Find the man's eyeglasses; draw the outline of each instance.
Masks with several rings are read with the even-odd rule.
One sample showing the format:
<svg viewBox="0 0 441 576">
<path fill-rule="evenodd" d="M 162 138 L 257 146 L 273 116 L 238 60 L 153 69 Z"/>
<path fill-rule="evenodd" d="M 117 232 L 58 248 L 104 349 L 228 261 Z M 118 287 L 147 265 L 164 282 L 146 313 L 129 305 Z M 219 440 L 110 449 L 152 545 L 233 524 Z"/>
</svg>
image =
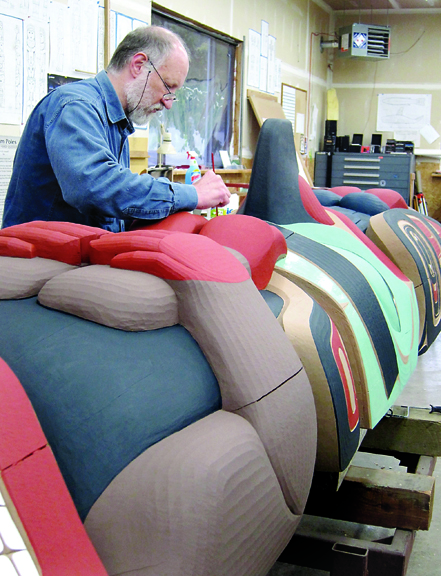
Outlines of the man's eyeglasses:
<svg viewBox="0 0 441 576">
<path fill-rule="evenodd" d="M 167 91 L 167 93 L 163 95 L 163 96 L 162 100 L 171 102 L 175 102 L 177 101 L 177 97 L 171 92 L 169 87 L 165 82 L 161 76 L 151 60 L 147 61 L 152 67 L 159 77 Z"/>
</svg>

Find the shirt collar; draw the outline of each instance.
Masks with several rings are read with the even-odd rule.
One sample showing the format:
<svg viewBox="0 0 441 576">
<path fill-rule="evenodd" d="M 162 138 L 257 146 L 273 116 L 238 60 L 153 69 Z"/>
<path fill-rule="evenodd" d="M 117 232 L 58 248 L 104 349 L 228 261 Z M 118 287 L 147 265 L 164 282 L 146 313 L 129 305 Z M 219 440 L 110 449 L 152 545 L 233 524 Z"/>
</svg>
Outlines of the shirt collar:
<svg viewBox="0 0 441 576">
<path fill-rule="evenodd" d="M 97 74 L 95 78 L 102 90 L 108 117 L 113 124 L 120 123 L 123 129 L 127 127 L 130 133 L 134 133 L 134 127 L 130 120 L 127 118 L 120 101 L 106 71 L 102 70 Z"/>
</svg>

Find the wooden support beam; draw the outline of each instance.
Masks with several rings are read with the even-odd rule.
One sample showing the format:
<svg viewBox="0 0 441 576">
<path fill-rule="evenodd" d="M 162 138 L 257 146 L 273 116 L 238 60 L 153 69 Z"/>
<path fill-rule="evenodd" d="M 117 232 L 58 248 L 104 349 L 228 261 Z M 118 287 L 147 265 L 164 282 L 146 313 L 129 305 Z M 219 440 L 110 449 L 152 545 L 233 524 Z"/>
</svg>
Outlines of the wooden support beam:
<svg viewBox="0 0 441 576">
<path fill-rule="evenodd" d="M 387 527 L 414 530 L 429 530 L 433 507 L 433 496 L 435 479 L 431 477 L 390 470 L 380 470 L 357 467 L 351 467 L 342 484 L 340 498 L 353 501 L 347 508 L 347 519 L 360 523 L 377 525 Z"/>
<path fill-rule="evenodd" d="M 441 413 L 430 413 L 430 409 L 408 408 L 408 416 L 398 417 L 384 417 L 373 430 L 368 430 L 361 446 L 362 450 L 382 450 L 392 452 L 409 453 L 428 456 L 441 456 Z"/>
<path fill-rule="evenodd" d="M 307 505 L 305 512 L 308 514 L 389 528 L 397 528 L 411 530 L 428 530 L 432 518 L 435 479 L 429 476 L 393 470 L 379 469 L 356 466 L 351 465 L 338 491 L 333 496 L 325 493 L 320 498 L 320 490 L 315 486 Z"/>
<path fill-rule="evenodd" d="M 341 564 L 341 573 L 362 576 L 366 575 L 366 563 L 363 556 L 367 555 L 367 573 L 371 576 L 403 576 L 406 571 L 416 530 L 429 530 L 434 502 L 434 489 L 435 479 L 431 476 L 441 447 L 441 415 L 428 409 L 400 407 L 393 407 L 392 412 L 401 416 L 386 417 L 373 429 L 366 432 L 359 451 L 370 452 L 360 459 L 360 463 L 370 462 L 369 467 L 352 465 L 342 474 L 316 472 L 302 522 L 279 560 L 284 562 L 326 570 L 334 574 L 336 562 Z M 391 542 L 389 536 L 376 541 L 348 538 L 342 534 L 342 521 L 347 522 L 346 526 L 380 526 L 386 529 L 395 529 Z M 388 461 L 383 458 L 386 454 L 393 468 L 388 468 Z M 335 522 L 335 530 L 328 524 Z M 324 530 L 319 529 L 324 522 Z"/>
</svg>

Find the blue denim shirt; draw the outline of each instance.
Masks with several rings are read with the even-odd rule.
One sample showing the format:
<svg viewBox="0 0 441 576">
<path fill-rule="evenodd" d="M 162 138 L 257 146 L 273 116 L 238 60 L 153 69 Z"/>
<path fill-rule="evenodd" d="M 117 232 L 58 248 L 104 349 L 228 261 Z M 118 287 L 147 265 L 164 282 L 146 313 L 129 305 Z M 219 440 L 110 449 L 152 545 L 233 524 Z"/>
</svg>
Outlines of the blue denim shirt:
<svg viewBox="0 0 441 576">
<path fill-rule="evenodd" d="M 130 172 L 128 136 L 134 132 L 133 126 L 126 116 L 116 93 L 105 71 L 101 71 L 95 78 L 67 84 L 52 91 L 40 101 L 28 119 L 15 156 L 13 172 L 6 197 L 2 227 L 35 220 L 69 221 L 99 227 L 116 232 L 124 230 L 126 222 L 135 218 L 149 220 L 161 219 L 179 210 L 193 210 L 197 204 L 197 194 L 194 186 L 174 183 L 165 178 L 155 179 L 148 174 L 141 175 Z"/>
</svg>

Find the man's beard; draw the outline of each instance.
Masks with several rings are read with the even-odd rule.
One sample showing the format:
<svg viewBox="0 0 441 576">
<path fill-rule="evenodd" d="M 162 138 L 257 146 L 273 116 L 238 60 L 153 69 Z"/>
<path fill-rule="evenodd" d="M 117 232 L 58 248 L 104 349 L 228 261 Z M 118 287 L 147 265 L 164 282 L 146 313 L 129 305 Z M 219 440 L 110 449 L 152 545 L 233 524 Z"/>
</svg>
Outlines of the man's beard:
<svg viewBox="0 0 441 576">
<path fill-rule="evenodd" d="M 154 104 L 149 104 L 153 99 L 151 93 L 150 87 L 145 85 L 145 78 L 141 82 L 135 81 L 126 87 L 126 100 L 127 104 L 126 114 L 133 124 L 140 126 L 144 126 L 148 124 L 152 116 L 155 112 L 163 109 L 164 107 L 161 102 Z"/>
</svg>

